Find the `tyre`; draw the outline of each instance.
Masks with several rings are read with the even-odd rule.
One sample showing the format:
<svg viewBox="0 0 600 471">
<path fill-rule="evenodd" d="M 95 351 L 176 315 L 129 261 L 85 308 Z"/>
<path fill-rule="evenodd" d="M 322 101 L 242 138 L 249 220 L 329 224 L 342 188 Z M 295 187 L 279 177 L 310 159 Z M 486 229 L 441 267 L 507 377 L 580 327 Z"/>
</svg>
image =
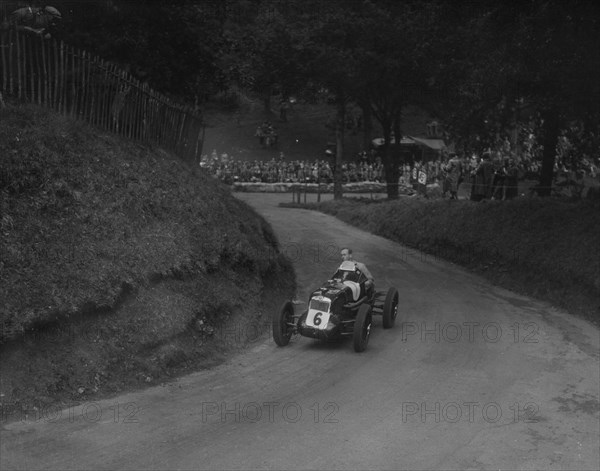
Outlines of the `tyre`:
<svg viewBox="0 0 600 471">
<path fill-rule="evenodd" d="M 294 307 L 291 301 L 286 301 L 278 312 L 274 313 L 272 322 L 273 332 L 273 337 L 277 346 L 286 346 L 289 342 L 293 332 Z"/>
<path fill-rule="evenodd" d="M 355 352 L 363 352 L 366 348 L 369 340 L 372 321 L 371 308 L 369 304 L 364 304 L 359 308 L 354 326 L 353 339 L 354 348 Z"/>
<path fill-rule="evenodd" d="M 387 293 L 384 304 L 383 309 L 383 328 L 388 329 L 394 325 L 397 314 L 399 301 L 399 296 L 397 288 L 390 288 Z"/>
</svg>

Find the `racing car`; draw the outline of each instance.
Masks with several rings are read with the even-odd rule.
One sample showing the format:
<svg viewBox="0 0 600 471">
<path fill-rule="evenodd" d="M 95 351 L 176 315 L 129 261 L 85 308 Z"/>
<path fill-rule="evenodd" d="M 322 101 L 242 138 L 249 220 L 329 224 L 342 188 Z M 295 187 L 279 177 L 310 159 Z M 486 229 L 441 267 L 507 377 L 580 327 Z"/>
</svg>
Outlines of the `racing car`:
<svg viewBox="0 0 600 471">
<path fill-rule="evenodd" d="M 272 323 L 274 341 L 279 346 L 286 346 L 294 334 L 316 339 L 331 340 L 352 336 L 354 350 L 359 353 L 365 350 L 369 341 L 373 314 L 383 315 L 383 328 L 388 329 L 393 327 L 398 311 L 399 296 L 396 288 L 389 288 L 387 292 L 376 292 L 373 284 L 367 284 L 367 278 L 352 261 L 344 261 L 333 276 L 320 287 L 311 293 L 308 303 L 308 309 L 298 315 L 295 311 L 295 301 L 286 301 L 278 312 L 274 313 Z"/>
</svg>

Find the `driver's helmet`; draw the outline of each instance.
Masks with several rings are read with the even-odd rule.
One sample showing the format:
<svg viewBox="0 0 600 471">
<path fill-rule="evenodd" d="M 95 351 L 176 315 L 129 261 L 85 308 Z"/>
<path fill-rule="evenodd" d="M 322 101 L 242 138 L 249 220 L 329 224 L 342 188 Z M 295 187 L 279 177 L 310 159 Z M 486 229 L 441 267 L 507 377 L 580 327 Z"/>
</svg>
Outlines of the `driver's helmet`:
<svg viewBox="0 0 600 471">
<path fill-rule="evenodd" d="M 342 281 L 346 281 L 359 282 L 360 272 L 353 261 L 344 261 L 339 267 L 335 277 L 341 279 Z"/>
</svg>

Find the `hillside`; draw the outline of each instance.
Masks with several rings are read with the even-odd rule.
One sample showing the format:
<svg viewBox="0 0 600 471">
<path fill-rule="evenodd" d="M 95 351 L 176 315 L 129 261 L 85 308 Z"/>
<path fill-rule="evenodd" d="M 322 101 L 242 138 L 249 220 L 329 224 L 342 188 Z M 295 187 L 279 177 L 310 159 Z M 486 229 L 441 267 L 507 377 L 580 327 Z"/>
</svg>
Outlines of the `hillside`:
<svg viewBox="0 0 600 471">
<path fill-rule="evenodd" d="M 177 374 L 212 365 L 230 351 L 257 339 L 237 335 L 233 342 L 218 334 L 226 324 L 245 331 L 251 323 L 264 327 L 263 317 L 294 291 L 295 283 L 290 263 L 279 253 L 277 240 L 268 224 L 211 177 L 158 149 L 151 149 L 115 137 L 34 106 L 11 104 L 0 112 L 1 203 L 2 259 L 0 263 L 0 359 L 0 394 L 3 403 L 20 402 L 23 406 L 80 400 L 158 382 Z"/>
<path fill-rule="evenodd" d="M 240 106 L 227 112 L 222 103 L 214 103 L 205 110 L 206 127 L 203 153 L 209 155 L 215 149 L 220 156 L 223 152 L 239 160 L 268 160 L 279 157 L 282 151 L 286 160 L 312 160 L 325 158 L 325 151 L 328 143 L 335 143 L 335 133 L 332 125 L 335 119 L 335 109 L 332 105 L 322 104 L 313 104 L 299 101 L 292 105 L 287 113 L 287 119 L 284 123 L 279 116 L 278 100 L 274 98 L 270 112 L 265 112 L 263 104 L 242 94 L 233 96 L 232 100 Z M 422 111 L 408 107 L 403 114 L 403 132 L 408 135 L 422 135 L 426 130 L 426 124 L 430 118 Z M 351 160 L 364 149 L 362 128 L 351 127 L 345 131 L 344 154 L 346 159 Z M 275 127 L 279 136 L 277 145 L 269 148 L 261 147 L 255 134 L 257 128 L 263 121 L 270 121 Z M 372 138 L 382 136 L 378 122 L 374 120 L 373 125 Z M 350 108 L 348 112 L 350 116 L 357 118 L 362 114 L 358 108 Z"/>
<path fill-rule="evenodd" d="M 270 112 L 266 112 L 262 104 L 240 94 L 236 101 L 240 104 L 236 110 L 227 111 L 217 104 L 206 110 L 206 132 L 203 153 L 210 155 L 214 149 L 219 155 L 226 153 L 236 159 L 243 160 L 268 160 L 279 157 L 281 151 L 287 160 L 298 160 L 324 158 L 327 142 L 335 142 L 335 134 L 325 126 L 334 116 L 335 111 L 332 107 L 325 105 L 296 104 L 288 111 L 287 122 L 280 121 L 278 108 L 274 101 Z M 267 148 L 261 146 L 255 134 L 256 128 L 265 121 L 271 121 L 278 133 L 277 145 Z M 349 133 L 346 144 L 349 155 L 360 151 L 362 136 L 359 132 L 354 135 Z"/>
</svg>

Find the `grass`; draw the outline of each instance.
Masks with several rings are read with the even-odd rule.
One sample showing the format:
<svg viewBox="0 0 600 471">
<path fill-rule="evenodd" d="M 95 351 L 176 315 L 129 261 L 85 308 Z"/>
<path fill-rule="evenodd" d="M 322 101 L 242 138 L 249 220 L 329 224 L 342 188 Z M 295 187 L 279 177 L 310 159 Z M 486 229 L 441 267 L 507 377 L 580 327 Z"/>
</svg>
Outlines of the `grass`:
<svg viewBox="0 0 600 471">
<path fill-rule="evenodd" d="M 263 317 L 295 290 L 295 280 L 289 261 L 279 254 L 277 239 L 267 223 L 216 180 L 163 151 L 132 143 L 34 106 L 12 104 L 0 111 L 1 209 L 2 258 L 0 262 L 0 331 L 1 367 L 0 391 L 3 402 L 65 401 L 112 393 L 209 365 L 231 349 L 211 335 L 207 328 L 229 322 L 245 322 Z"/>
<path fill-rule="evenodd" d="M 279 159 L 280 152 L 284 153 L 286 160 L 307 160 L 324 159 L 327 144 L 335 141 L 335 134 L 331 126 L 335 116 L 335 109 L 332 105 L 318 104 L 296 103 L 289 112 L 287 122 L 279 120 L 277 100 L 273 100 L 271 112 L 266 112 L 262 104 L 246 99 L 236 112 L 219 110 L 214 107 L 207 109 L 207 123 L 203 153 L 210 155 L 214 148 L 220 156 L 224 152 L 238 160 L 264 160 Z M 276 146 L 269 148 L 262 148 L 255 136 L 256 128 L 266 120 L 272 122 L 278 133 L 278 141 Z M 345 137 L 345 154 L 353 157 L 363 149 L 363 133 L 347 129 Z M 377 137 L 378 131 L 372 136 Z"/>
<path fill-rule="evenodd" d="M 468 201 L 428 200 L 417 198 L 405 198 L 393 201 L 348 198 L 337 201 L 326 201 L 309 207 L 334 215 L 343 221 L 440 258 L 446 259 L 482 273 L 492 281 L 521 293 L 540 298 L 600 325 L 600 208 L 597 203 L 564 201 L 555 199 L 519 199 L 508 201 L 486 201 L 478 204 Z"/>
</svg>

